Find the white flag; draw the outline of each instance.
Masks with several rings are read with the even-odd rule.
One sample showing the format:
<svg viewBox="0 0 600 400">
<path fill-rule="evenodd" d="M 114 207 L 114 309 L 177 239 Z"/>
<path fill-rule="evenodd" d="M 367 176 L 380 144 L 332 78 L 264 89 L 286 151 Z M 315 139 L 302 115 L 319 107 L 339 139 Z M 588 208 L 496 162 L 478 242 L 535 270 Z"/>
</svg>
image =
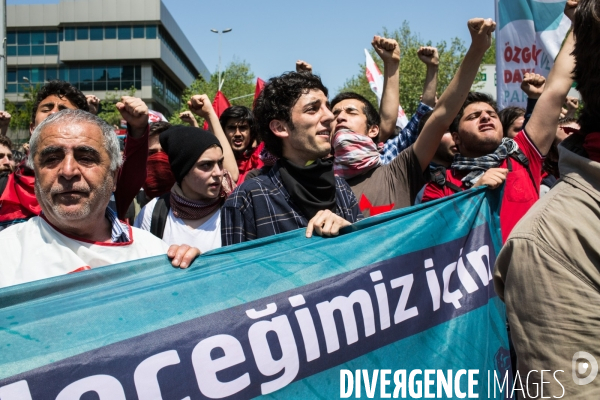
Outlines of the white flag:
<svg viewBox="0 0 600 400">
<path fill-rule="evenodd" d="M 374 61 L 369 52 L 365 48 L 366 62 L 366 76 L 372 91 L 376 94 L 379 104 L 381 107 L 381 103 L 383 91 L 383 86 L 384 78 L 377 65 Z M 408 120 L 404 111 L 400 104 L 398 111 L 398 116 L 396 125 L 403 129 L 408 123 Z"/>
<path fill-rule="evenodd" d="M 497 100 L 500 109 L 510 106 L 526 107 L 526 96 L 520 87 L 524 74 L 528 72 L 537 73 L 547 77 L 571 23 L 563 12 L 566 0 L 496 0 L 496 11 L 498 26 L 496 32 Z"/>
</svg>

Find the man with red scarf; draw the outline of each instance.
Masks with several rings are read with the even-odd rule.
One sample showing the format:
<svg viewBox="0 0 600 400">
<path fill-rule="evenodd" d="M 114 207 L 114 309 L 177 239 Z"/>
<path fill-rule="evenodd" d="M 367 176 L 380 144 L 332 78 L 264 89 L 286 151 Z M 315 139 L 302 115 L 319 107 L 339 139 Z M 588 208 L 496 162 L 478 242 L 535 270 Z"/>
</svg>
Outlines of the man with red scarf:
<svg viewBox="0 0 600 400">
<path fill-rule="evenodd" d="M 224 111 L 219 118 L 220 123 L 234 153 L 237 163 L 239 172 L 238 185 L 242 183 L 250 170 L 262 168 L 264 164 L 259 156 L 264 147 L 263 143 L 257 144 L 258 137 L 256 124 L 254 116 L 251 110 L 243 106 L 231 106 Z"/>
<path fill-rule="evenodd" d="M 554 79 L 565 80 L 567 89 L 574 78 L 585 105 L 580 115 L 581 132 L 572 134 L 559 145 L 559 167 L 561 178 L 551 191 L 533 206 L 512 231 L 496 262 L 494 280 L 496 292 L 506 305 L 512 340 L 517 356 L 517 365 L 521 376 L 527 372 L 527 388 L 537 390 L 543 381 L 546 397 L 577 399 L 600 398 L 600 378 L 596 377 L 598 370 L 598 344 L 600 340 L 600 228 L 600 84 L 597 77 L 600 66 L 600 3 L 596 0 L 569 0 L 566 7 L 566 15 L 572 15 L 574 8 L 573 29 L 574 35 L 568 38 L 554 66 L 561 69 L 551 71 L 546 88 L 535 108 L 549 99 L 552 106 L 545 105 L 545 117 L 557 121 L 564 98 L 548 91 Z M 565 371 L 559 384 L 555 380 L 536 373 L 528 375 L 535 370 Z"/>
<path fill-rule="evenodd" d="M 123 219 L 130 204 L 144 182 L 146 165 L 147 152 L 148 108 L 142 100 L 134 97 L 124 96 L 117 106 L 122 116 L 127 121 L 128 132 L 123 165 L 120 170 L 115 193 L 116 207 L 119 218 Z M 32 217 L 40 214 L 41 209 L 35 197 L 34 188 L 34 173 L 23 162 L 8 179 L 5 189 L 0 197 L 0 230 L 17 223 L 23 222 Z M 89 101 L 94 106 L 96 98 L 87 99 L 85 95 L 76 88 L 65 81 L 50 81 L 41 88 L 36 98 L 31 117 L 30 132 L 32 133 L 36 127 L 50 115 L 64 109 L 81 109 L 85 111 L 90 111 Z"/>
</svg>

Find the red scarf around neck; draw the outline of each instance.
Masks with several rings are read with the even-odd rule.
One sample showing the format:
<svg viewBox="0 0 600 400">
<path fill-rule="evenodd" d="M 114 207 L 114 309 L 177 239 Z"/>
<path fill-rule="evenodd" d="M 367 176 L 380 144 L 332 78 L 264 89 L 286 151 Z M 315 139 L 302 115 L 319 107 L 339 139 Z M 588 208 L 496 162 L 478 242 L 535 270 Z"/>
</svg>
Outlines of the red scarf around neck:
<svg viewBox="0 0 600 400">
<path fill-rule="evenodd" d="M 6 187 L 0 198 L 0 222 L 4 222 L 22 219 L 27 219 L 41 214 L 41 208 L 35 196 L 34 186 L 35 178 L 32 170 L 22 164 L 17 167 L 15 172 L 9 175 Z"/>
<path fill-rule="evenodd" d="M 595 132 L 593 133 L 586 134 L 583 146 L 587 153 L 591 161 L 600 162 L 600 132 Z"/>
</svg>

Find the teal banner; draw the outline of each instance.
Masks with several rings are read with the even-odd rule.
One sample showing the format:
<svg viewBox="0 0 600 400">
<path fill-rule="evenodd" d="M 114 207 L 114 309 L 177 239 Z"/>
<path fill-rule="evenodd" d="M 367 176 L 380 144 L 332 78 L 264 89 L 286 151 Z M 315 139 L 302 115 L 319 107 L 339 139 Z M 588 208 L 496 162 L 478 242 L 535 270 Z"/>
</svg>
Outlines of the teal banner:
<svg viewBox="0 0 600 400">
<path fill-rule="evenodd" d="M 505 311 L 493 288 L 492 271 L 501 243 L 498 215 L 500 191 L 477 189 L 425 204 L 372 217 L 346 228 L 338 238 L 306 238 L 303 229 L 202 254 L 186 271 L 172 268 L 165 255 L 0 289 L 0 400 L 80 400 L 252 398 L 262 396 L 273 398 L 504 398 L 511 379 Z"/>
</svg>

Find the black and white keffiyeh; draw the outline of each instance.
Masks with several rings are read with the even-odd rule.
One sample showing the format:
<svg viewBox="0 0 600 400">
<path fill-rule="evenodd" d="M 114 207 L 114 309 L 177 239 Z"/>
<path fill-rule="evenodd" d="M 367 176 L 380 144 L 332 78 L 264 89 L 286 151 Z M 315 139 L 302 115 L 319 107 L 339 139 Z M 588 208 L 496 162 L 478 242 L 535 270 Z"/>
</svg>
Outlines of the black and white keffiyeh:
<svg viewBox="0 0 600 400">
<path fill-rule="evenodd" d="M 519 149 L 518 144 L 512 139 L 505 137 L 497 149 L 493 153 L 483 156 L 475 158 L 465 157 L 457 153 L 450 168 L 461 171 L 470 171 L 462 180 L 467 187 L 472 187 L 488 169 L 499 167 L 502 163 L 509 155 L 518 151 Z"/>
</svg>

